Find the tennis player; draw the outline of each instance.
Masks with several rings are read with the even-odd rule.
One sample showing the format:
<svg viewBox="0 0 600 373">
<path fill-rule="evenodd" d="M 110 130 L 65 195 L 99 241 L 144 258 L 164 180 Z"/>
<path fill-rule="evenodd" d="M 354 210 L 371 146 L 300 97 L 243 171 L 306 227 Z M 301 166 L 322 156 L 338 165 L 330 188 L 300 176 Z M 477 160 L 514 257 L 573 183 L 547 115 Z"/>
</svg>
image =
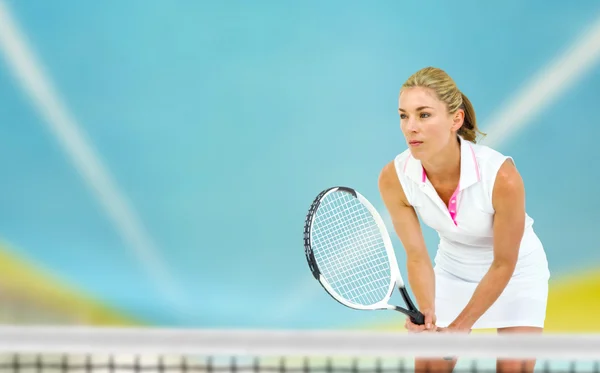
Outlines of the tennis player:
<svg viewBox="0 0 600 373">
<path fill-rule="evenodd" d="M 394 228 L 406 251 L 408 281 L 420 309 L 425 315 L 425 325 L 416 325 L 407 320 L 405 325 L 409 332 L 437 331 L 469 333 L 472 329 L 493 328 L 499 333 L 541 333 L 544 327 L 548 290 L 549 270 L 544 248 L 533 229 L 533 220 L 525 212 L 525 193 L 523 181 L 512 159 L 486 146 L 476 144 L 478 130 L 473 106 L 448 74 L 441 69 L 429 67 L 414 73 L 402 86 L 399 96 L 400 128 L 409 147 L 383 168 L 379 178 L 379 186 L 382 198 L 391 216 Z M 427 225 L 437 231 L 440 239 L 433 267 L 424 241 L 418 217 Z M 416 359 L 416 370 L 451 371 L 457 362 L 440 359 Z M 533 372 L 535 361 L 502 360 L 497 362 L 498 372 Z"/>
</svg>

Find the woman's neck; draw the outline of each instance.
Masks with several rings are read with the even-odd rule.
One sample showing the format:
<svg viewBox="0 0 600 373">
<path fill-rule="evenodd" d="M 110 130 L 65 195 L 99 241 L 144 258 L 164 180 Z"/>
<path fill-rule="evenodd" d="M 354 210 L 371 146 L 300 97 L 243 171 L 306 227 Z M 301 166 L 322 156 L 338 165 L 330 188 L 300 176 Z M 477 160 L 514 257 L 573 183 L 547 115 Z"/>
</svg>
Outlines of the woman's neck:
<svg viewBox="0 0 600 373">
<path fill-rule="evenodd" d="M 430 159 L 422 161 L 422 164 L 426 172 L 427 176 L 432 183 L 457 183 L 460 178 L 461 155 L 460 140 L 455 141 L 457 142 L 452 141 L 439 153 Z"/>
</svg>

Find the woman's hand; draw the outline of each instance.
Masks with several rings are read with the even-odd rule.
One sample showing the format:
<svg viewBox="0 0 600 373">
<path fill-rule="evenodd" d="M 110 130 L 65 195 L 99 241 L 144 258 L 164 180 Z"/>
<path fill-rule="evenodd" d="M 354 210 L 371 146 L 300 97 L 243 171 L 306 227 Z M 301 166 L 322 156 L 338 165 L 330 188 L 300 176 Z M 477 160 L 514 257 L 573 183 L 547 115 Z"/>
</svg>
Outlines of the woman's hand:
<svg viewBox="0 0 600 373">
<path fill-rule="evenodd" d="M 471 328 L 462 326 L 462 327 L 458 325 L 453 323 L 454 324 L 451 324 L 447 327 L 439 327 L 437 328 L 437 332 L 448 333 L 462 333 L 467 334 L 471 333 Z"/>
<path fill-rule="evenodd" d="M 426 331 L 436 331 L 436 325 L 435 327 L 436 318 L 434 310 L 422 310 L 424 317 L 424 321 L 425 321 L 423 325 L 418 325 L 411 322 L 410 317 L 406 317 L 405 326 L 409 333 L 418 333 Z"/>
</svg>

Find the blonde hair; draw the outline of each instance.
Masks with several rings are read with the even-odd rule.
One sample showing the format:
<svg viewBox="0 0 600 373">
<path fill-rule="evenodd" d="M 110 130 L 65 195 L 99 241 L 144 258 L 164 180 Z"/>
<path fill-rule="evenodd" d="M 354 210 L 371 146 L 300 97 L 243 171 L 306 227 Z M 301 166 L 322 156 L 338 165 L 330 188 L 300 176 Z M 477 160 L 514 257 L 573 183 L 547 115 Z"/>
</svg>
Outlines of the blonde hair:
<svg viewBox="0 0 600 373">
<path fill-rule="evenodd" d="M 465 114 L 464 119 L 464 123 L 458 131 L 458 135 L 462 136 L 465 140 L 475 143 L 478 134 L 485 136 L 477 127 L 475 111 L 470 101 L 458 88 L 454 81 L 446 72 L 441 69 L 432 67 L 427 67 L 418 71 L 408 78 L 406 82 L 402 85 L 402 89 L 408 88 L 419 87 L 429 88 L 434 91 L 438 98 L 446 104 L 450 114 L 454 113 L 459 109 L 463 109 Z"/>
</svg>

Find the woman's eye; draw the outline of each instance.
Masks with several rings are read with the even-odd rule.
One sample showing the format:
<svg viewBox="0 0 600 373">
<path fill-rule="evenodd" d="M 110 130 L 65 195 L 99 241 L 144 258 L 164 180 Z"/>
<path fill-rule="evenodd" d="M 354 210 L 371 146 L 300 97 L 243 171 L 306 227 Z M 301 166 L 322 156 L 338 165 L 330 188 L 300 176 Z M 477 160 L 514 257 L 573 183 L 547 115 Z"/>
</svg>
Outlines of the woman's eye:
<svg viewBox="0 0 600 373">
<path fill-rule="evenodd" d="M 400 118 L 402 119 L 406 119 L 406 115 L 404 114 L 400 114 Z"/>
<path fill-rule="evenodd" d="M 430 114 L 428 113 L 421 113 L 420 117 L 422 118 L 426 118 L 430 117 Z"/>
</svg>

